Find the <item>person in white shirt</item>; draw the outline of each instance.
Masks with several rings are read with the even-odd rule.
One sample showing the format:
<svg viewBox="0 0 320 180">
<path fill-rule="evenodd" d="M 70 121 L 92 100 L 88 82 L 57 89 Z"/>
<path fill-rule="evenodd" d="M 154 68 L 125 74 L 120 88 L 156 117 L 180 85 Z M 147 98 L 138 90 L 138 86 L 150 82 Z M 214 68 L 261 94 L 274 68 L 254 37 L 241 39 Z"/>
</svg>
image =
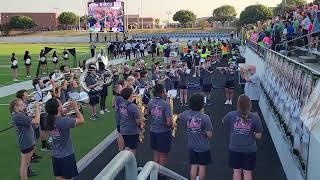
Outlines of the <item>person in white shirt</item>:
<svg viewBox="0 0 320 180">
<path fill-rule="evenodd" d="M 260 79 L 258 75 L 256 73 L 256 67 L 251 65 L 248 68 L 249 74 L 242 74 L 242 77 L 246 80 L 245 89 L 244 87 L 245 95 L 247 95 L 249 97 L 252 103 L 252 111 L 257 114 L 259 111 L 259 101 L 261 93 L 260 84 Z"/>
<path fill-rule="evenodd" d="M 129 58 L 131 61 L 131 51 L 132 47 L 131 43 L 127 42 L 125 45 L 126 57 L 127 60 Z"/>
<path fill-rule="evenodd" d="M 139 45 L 139 49 L 140 51 L 141 57 L 145 57 L 145 45 L 142 41 Z"/>
</svg>

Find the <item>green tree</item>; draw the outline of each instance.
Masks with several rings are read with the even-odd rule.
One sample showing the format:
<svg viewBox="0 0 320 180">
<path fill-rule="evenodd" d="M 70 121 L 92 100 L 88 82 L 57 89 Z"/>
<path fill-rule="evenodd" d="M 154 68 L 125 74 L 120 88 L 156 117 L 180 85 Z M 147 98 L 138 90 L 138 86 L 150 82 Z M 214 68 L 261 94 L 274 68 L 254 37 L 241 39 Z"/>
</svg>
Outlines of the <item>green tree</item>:
<svg viewBox="0 0 320 180">
<path fill-rule="evenodd" d="M 307 1 L 305 0 L 281 0 L 283 1 L 279 4 L 281 4 L 289 6 L 296 5 L 297 6 L 301 6 L 307 4 Z"/>
<path fill-rule="evenodd" d="M 255 23 L 258 21 L 270 19 L 271 18 L 273 14 L 271 10 L 267 7 L 263 5 L 252 5 L 247 7 L 241 12 L 239 21 L 239 25 L 241 25 Z"/>
<path fill-rule="evenodd" d="M 155 19 L 155 24 L 156 28 L 159 28 L 160 26 L 160 19 L 158 18 Z"/>
<path fill-rule="evenodd" d="M 306 0 L 282 0 L 282 1 L 278 6 L 273 9 L 273 13 L 276 15 L 278 15 L 283 14 L 283 13 L 294 9 L 295 6 L 302 6 L 308 3 L 307 2 Z"/>
<path fill-rule="evenodd" d="M 220 21 L 222 25 L 222 27 L 224 26 L 225 22 L 229 22 L 235 19 L 236 15 L 237 15 L 236 11 L 234 7 L 229 5 L 225 5 L 220 7 L 219 7 L 213 10 L 212 17 L 211 21 Z"/>
<path fill-rule="evenodd" d="M 173 19 L 175 21 L 177 21 L 184 26 L 186 25 L 194 22 L 196 18 L 196 16 L 192 11 L 186 10 L 181 10 L 179 11 L 178 11 L 174 14 Z"/>
<path fill-rule="evenodd" d="M 74 25 L 77 23 L 77 15 L 75 13 L 71 12 L 64 12 L 60 14 L 58 18 L 59 23 L 63 26 L 64 30 L 67 26 Z"/>
<path fill-rule="evenodd" d="M 202 20 L 202 22 L 201 20 L 199 24 L 201 28 L 203 30 L 209 26 L 209 22 L 206 20 Z"/>
<path fill-rule="evenodd" d="M 27 16 L 13 16 L 10 20 L 9 24 L 12 29 L 30 29 L 35 27 L 38 25 L 32 20 L 33 19 Z"/>
</svg>

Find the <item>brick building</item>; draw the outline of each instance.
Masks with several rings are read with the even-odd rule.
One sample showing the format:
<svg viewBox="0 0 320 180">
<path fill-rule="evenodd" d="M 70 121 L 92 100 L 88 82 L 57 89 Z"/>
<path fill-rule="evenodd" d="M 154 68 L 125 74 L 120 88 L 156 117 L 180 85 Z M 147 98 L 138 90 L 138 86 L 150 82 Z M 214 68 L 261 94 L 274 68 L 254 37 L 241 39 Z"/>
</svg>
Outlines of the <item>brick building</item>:
<svg viewBox="0 0 320 180">
<path fill-rule="evenodd" d="M 128 18 L 128 28 L 131 29 L 141 29 L 142 25 L 142 21 L 143 23 L 143 28 L 146 29 L 153 29 L 155 25 L 154 20 L 154 18 L 148 17 L 139 17 L 139 15 L 127 15 L 125 20 L 126 22 Z"/>
<path fill-rule="evenodd" d="M 14 13 L 2 13 L 0 14 L 1 18 L 0 19 L 0 24 L 4 24 L 8 23 L 13 16 L 27 16 L 33 19 L 37 25 L 36 30 L 51 30 L 56 29 L 58 25 L 57 14 L 55 13 L 20 13 L 16 12 Z"/>
</svg>

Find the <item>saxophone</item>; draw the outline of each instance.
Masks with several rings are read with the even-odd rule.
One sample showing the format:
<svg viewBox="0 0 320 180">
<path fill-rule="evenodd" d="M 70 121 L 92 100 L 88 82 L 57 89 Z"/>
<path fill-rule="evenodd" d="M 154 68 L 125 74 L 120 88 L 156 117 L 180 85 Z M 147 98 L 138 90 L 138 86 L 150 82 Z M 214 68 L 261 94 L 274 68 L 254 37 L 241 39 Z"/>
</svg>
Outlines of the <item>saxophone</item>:
<svg viewBox="0 0 320 180">
<path fill-rule="evenodd" d="M 145 106 L 143 105 L 142 98 L 141 96 L 136 96 L 136 103 L 139 109 L 140 113 L 140 121 L 141 119 L 140 129 L 141 129 L 139 133 L 139 142 L 142 143 L 143 143 L 144 139 L 145 125 L 145 116 L 144 118 L 145 110 Z"/>
<path fill-rule="evenodd" d="M 177 114 L 173 114 L 172 119 L 172 137 L 175 137 L 176 136 L 177 126 L 177 120 L 178 116 Z M 170 96 L 169 101 L 172 114 L 173 112 L 173 106 L 174 108 L 173 102 L 174 104 L 173 99 L 173 98 L 174 97 Z"/>
</svg>

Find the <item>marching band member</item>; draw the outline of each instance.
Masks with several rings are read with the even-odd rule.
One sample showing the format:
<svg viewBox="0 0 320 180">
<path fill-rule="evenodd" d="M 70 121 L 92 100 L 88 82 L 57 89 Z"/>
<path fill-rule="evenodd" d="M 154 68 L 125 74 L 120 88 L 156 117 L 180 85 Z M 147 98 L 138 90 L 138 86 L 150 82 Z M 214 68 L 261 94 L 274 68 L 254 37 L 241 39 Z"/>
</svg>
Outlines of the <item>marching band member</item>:
<svg viewBox="0 0 320 180">
<path fill-rule="evenodd" d="M 18 81 L 17 77 L 18 63 L 16 56 L 15 58 L 15 53 L 12 53 L 11 60 L 11 66 L 13 77 L 13 81 Z"/>
<path fill-rule="evenodd" d="M 126 62 L 123 67 L 123 74 L 124 80 L 127 80 L 128 76 L 130 76 L 131 72 L 131 68 L 130 67 Z"/>
<path fill-rule="evenodd" d="M 204 113 L 203 110 L 204 100 L 204 96 L 198 93 L 193 95 L 192 95 L 189 101 L 190 110 L 185 111 L 178 116 L 179 121 L 183 121 L 187 129 L 187 135 L 188 141 L 187 145 L 189 152 L 189 156 L 191 167 L 190 174 L 191 180 L 195 180 L 198 175 L 200 180 L 204 180 L 205 176 L 206 166 L 210 164 L 212 160 L 211 159 L 211 155 L 209 143 L 209 139 L 213 136 L 212 130 L 213 131 L 212 123 L 209 116 Z"/>
<path fill-rule="evenodd" d="M 41 50 L 39 56 L 40 63 L 40 67 L 42 72 L 42 74 L 48 74 L 46 72 L 46 68 L 47 64 L 46 57 L 44 53 L 44 50 Z"/>
<path fill-rule="evenodd" d="M 63 52 L 64 65 L 67 66 L 68 66 L 69 54 L 67 50 L 65 48 Z"/>
<path fill-rule="evenodd" d="M 94 121 L 95 120 L 98 118 L 96 110 L 96 106 L 99 102 L 99 93 L 101 92 L 97 92 L 95 89 L 96 85 L 97 87 L 98 85 L 96 78 L 96 67 L 93 65 L 89 67 L 88 72 L 89 73 L 85 80 L 87 87 L 90 88 L 89 95 L 90 102 L 89 103 L 90 111 L 91 115 L 90 119 Z"/>
<path fill-rule="evenodd" d="M 15 100 L 11 101 L 9 109 L 11 114 L 13 125 L 16 129 L 17 137 L 17 142 L 19 146 L 21 153 L 20 175 L 20 179 L 23 180 L 27 180 L 29 176 L 30 177 L 32 176 L 36 176 L 36 173 L 31 170 L 31 168 L 29 168 L 31 159 L 33 154 L 35 143 L 34 131 L 32 125 L 38 125 L 40 122 L 40 115 L 39 104 L 35 102 L 35 116 L 33 117 L 28 117 L 25 113 L 26 104 L 20 99 L 13 99 Z"/>
<path fill-rule="evenodd" d="M 53 140 L 52 153 L 52 160 L 53 172 L 56 180 L 71 179 L 77 176 L 78 174 L 74 150 L 71 138 L 70 129 L 83 124 L 84 123 L 84 119 L 82 115 L 76 102 L 71 100 L 70 105 L 74 110 L 76 118 L 64 117 L 63 114 L 63 109 L 62 104 L 57 98 L 53 98 L 48 100 L 45 106 L 45 109 L 48 114 L 47 121 L 47 128 L 50 132 L 50 134 Z"/>
<path fill-rule="evenodd" d="M 127 81 L 127 87 L 132 88 L 133 92 L 133 94 L 137 94 L 138 88 L 135 83 L 136 81 L 135 77 L 134 76 L 130 76 L 128 77 L 126 83 Z"/>
<path fill-rule="evenodd" d="M 123 98 L 122 99 L 121 93 L 122 89 L 123 89 L 121 84 L 116 84 L 114 87 L 114 93 L 115 91 L 114 97 L 112 103 L 113 103 L 113 107 L 115 111 L 115 116 L 117 131 L 118 131 L 117 142 L 119 151 L 122 151 L 124 148 L 124 141 L 122 136 L 120 132 L 120 113 L 119 108 L 120 102 L 121 102 Z"/>
<path fill-rule="evenodd" d="M 171 143 L 172 137 L 171 133 L 172 119 L 172 114 L 171 109 L 169 103 L 165 100 L 166 96 L 164 86 L 160 84 L 156 84 L 154 87 L 155 98 L 151 100 L 148 104 L 148 116 L 150 124 L 150 143 L 151 147 L 154 151 L 154 161 L 159 164 L 163 166 L 167 165 L 168 158 L 168 154 L 171 148 Z"/>
<path fill-rule="evenodd" d="M 121 91 L 121 95 L 123 99 L 120 103 L 119 105 L 120 119 L 120 132 L 123 137 L 124 141 L 125 149 L 131 151 L 135 155 L 136 151 L 139 141 L 139 128 L 141 124 L 140 113 L 140 112 L 136 104 L 132 103 L 132 102 L 134 98 L 133 96 L 133 92 L 132 88 L 128 87 L 126 88 L 125 88 Z"/>
<path fill-rule="evenodd" d="M 103 87 L 101 92 L 100 93 L 100 114 L 103 115 L 105 111 L 106 112 L 110 112 L 106 107 L 106 98 L 108 95 L 108 86 L 107 84 L 103 84 Z M 102 75 L 104 75 L 106 71 L 105 66 L 103 62 L 99 62 L 99 68 L 98 73 Z"/>
<path fill-rule="evenodd" d="M 193 56 L 194 62 L 193 60 L 194 68 L 195 72 L 193 76 L 194 77 L 200 76 L 200 70 L 199 72 L 201 62 L 201 58 L 200 54 L 195 51 L 194 54 L 194 58 Z"/>
<path fill-rule="evenodd" d="M 26 78 L 31 78 L 31 71 L 30 73 L 31 65 L 31 57 L 29 53 L 29 51 L 25 51 L 24 58 L 25 65 L 26 69 Z"/>
<path fill-rule="evenodd" d="M 56 53 L 56 51 L 54 51 L 52 55 L 52 59 L 54 66 L 55 71 L 57 69 L 58 61 L 58 57 Z"/>
<path fill-rule="evenodd" d="M 225 89 L 226 99 L 225 105 L 232 105 L 232 101 L 235 87 L 235 82 L 234 84 L 235 78 L 235 67 L 233 63 L 230 63 L 228 67 L 224 67 L 218 68 L 221 73 L 226 75 L 225 85 Z"/>
<path fill-rule="evenodd" d="M 189 75 L 187 71 L 188 71 L 188 67 L 186 62 L 183 62 L 182 67 L 181 69 L 178 69 L 178 73 L 180 77 L 179 85 L 180 93 L 180 102 L 181 106 L 188 106 L 187 101 L 188 103 L 187 95 L 188 81 L 188 77 Z"/>
<path fill-rule="evenodd" d="M 243 94 L 239 96 L 237 104 L 237 111 L 233 111 L 226 114 L 222 121 L 230 130 L 229 155 L 229 167 L 233 169 L 233 180 L 242 180 L 242 171 L 245 180 L 252 180 L 252 172 L 255 168 L 256 164 L 256 154 L 257 150 L 256 139 L 261 139 L 263 130 L 261 121 L 259 117 L 255 113 L 250 113 L 251 107 L 251 102 L 249 97 Z"/>
</svg>

